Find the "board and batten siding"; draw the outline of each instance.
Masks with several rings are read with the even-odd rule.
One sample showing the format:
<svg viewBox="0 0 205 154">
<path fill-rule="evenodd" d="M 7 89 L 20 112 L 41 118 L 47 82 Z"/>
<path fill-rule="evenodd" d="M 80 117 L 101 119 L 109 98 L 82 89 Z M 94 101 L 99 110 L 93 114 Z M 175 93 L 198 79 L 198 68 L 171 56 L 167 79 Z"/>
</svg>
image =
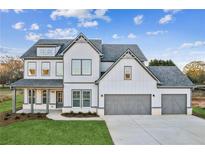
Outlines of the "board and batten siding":
<svg viewBox="0 0 205 154">
<path fill-rule="evenodd" d="M 151 94 L 151 98 L 152 114 L 161 114 L 161 94 L 186 94 L 188 99 L 187 100 L 187 108 L 191 107 L 191 89 L 189 88 L 158 88 L 157 86 L 157 82 L 135 59 L 130 59 L 122 58 L 112 69 L 99 83 L 99 107 L 103 110 L 104 106 L 104 99 L 105 94 Z M 132 66 L 132 80 L 124 80 L 124 66 Z M 103 111 L 100 111 L 101 113 L 99 114 L 103 114 Z M 189 111 L 186 113 L 190 113 Z"/>
<path fill-rule="evenodd" d="M 64 63 L 63 62 L 63 60 L 25 60 L 24 63 L 24 79 L 63 79 L 63 76 L 57 76 L 56 73 L 56 66 L 57 64 L 55 63 L 60 62 Z M 47 76 L 43 76 L 42 73 L 42 63 L 44 62 L 49 62 L 50 64 L 50 74 Z M 36 63 L 36 75 L 34 76 L 29 76 L 28 73 L 28 63 L 29 63 L 31 62 L 34 63 L 32 62 Z"/>
<path fill-rule="evenodd" d="M 87 43 L 85 42 L 86 43 L 77 42 L 66 51 L 64 55 L 64 82 L 94 82 L 99 78 L 100 72 L 100 57 L 98 53 Z M 83 76 L 77 75 L 73 76 L 71 70 L 72 72 L 71 66 L 72 68 L 72 59 L 91 59 L 92 61 L 91 75 Z"/>
</svg>

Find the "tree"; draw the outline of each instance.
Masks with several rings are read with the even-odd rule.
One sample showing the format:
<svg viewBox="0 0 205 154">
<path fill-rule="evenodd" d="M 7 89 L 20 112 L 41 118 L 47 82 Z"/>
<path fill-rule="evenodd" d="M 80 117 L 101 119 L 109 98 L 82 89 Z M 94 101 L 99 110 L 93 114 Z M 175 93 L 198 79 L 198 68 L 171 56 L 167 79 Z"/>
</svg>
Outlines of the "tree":
<svg viewBox="0 0 205 154">
<path fill-rule="evenodd" d="M 191 62 L 184 66 L 186 67 L 183 68 L 183 72 L 190 78 L 190 81 L 191 79 L 193 83 L 198 84 L 205 84 L 205 62 L 203 61 L 195 61 Z"/>
<path fill-rule="evenodd" d="M 149 66 L 176 66 L 172 60 L 163 60 L 159 59 L 161 60 L 153 59 L 155 60 L 151 60 L 149 63 Z"/>
<path fill-rule="evenodd" d="M 5 57 L 0 57 L 0 85 L 1 83 L 4 87 L 5 84 L 9 84 L 13 82 L 22 78 L 23 76 L 23 61 L 17 57 L 16 59 L 16 57 L 8 56 L 3 56 Z"/>
</svg>

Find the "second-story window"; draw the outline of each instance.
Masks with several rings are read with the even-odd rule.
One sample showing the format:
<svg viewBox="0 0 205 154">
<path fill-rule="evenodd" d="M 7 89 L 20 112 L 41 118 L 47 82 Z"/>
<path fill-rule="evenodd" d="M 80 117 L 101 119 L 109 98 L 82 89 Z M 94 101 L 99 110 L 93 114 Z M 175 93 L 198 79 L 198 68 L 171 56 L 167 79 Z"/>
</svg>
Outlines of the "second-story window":
<svg viewBox="0 0 205 154">
<path fill-rule="evenodd" d="M 125 66 L 124 69 L 124 80 L 132 80 L 132 67 L 130 66 Z"/>
<path fill-rule="evenodd" d="M 49 76 L 50 74 L 50 63 L 48 62 L 42 62 L 42 75 L 45 76 Z"/>
<path fill-rule="evenodd" d="M 28 65 L 28 75 L 31 76 L 35 76 L 36 74 L 36 63 L 34 62 L 29 62 Z"/>
<path fill-rule="evenodd" d="M 61 62 L 56 62 L 56 76 L 63 76 L 63 63 Z"/>
<path fill-rule="evenodd" d="M 91 75 L 92 63 L 91 59 L 72 59 L 72 68 L 71 72 L 72 70 L 72 75 Z"/>
</svg>

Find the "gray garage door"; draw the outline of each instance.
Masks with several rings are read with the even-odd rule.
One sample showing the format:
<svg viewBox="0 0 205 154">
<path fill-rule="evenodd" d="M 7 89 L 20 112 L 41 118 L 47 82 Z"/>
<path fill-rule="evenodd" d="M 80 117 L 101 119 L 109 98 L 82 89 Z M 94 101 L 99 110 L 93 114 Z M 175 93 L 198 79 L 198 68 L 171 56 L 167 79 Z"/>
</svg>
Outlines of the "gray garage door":
<svg viewBox="0 0 205 154">
<path fill-rule="evenodd" d="M 125 94 L 121 95 L 113 94 L 108 94 L 110 95 L 105 95 L 105 115 L 150 115 L 151 113 L 151 95 L 129 95 Z"/>
<path fill-rule="evenodd" d="M 185 94 L 163 94 L 162 97 L 162 114 L 186 114 L 187 109 L 186 105 L 187 107 L 187 95 Z"/>
</svg>

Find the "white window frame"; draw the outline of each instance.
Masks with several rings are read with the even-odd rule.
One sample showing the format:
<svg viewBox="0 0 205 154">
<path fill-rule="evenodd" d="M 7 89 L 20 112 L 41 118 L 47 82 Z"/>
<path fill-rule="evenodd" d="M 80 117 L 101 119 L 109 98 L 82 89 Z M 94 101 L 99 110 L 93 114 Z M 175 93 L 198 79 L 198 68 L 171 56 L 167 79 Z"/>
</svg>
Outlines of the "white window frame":
<svg viewBox="0 0 205 154">
<path fill-rule="evenodd" d="M 35 62 L 28 62 L 27 65 L 27 75 L 30 76 L 37 76 L 37 63 Z M 35 64 L 35 74 L 34 75 L 30 75 L 29 70 L 29 65 L 31 64 Z"/>
<path fill-rule="evenodd" d="M 92 59 L 72 59 L 71 62 L 71 75 L 74 76 L 91 76 L 92 74 Z M 76 61 L 74 60 L 79 61 L 80 61 L 80 73 L 78 74 L 73 74 L 73 61 Z M 83 72 L 83 68 L 82 64 L 83 66 L 83 61 L 90 61 L 90 73 L 88 74 L 84 74 Z"/>
<path fill-rule="evenodd" d="M 61 76 L 62 77 L 64 73 L 63 70 L 64 72 L 63 66 L 63 62 L 56 62 L 56 70 L 55 68 L 56 72 L 56 76 Z M 62 64 L 62 75 L 58 75 L 58 68 L 57 70 L 58 66 L 57 68 L 58 64 Z"/>
<path fill-rule="evenodd" d="M 51 72 L 51 65 L 49 61 L 48 62 L 46 61 L 42 62 L 41 63 L 41 75 L 44 76 L 50 76 Z M 44 75 L 43 72 L 43 64 L 44 64 L 47 63 L 49 64 L 49 71 L 48 75 Z"/>
<path fill-rule="evenodd" d="M 124 80 L 132 80 L 132 66 L 124 66 Z M 131 70 L 130 74 L 130 78 L 126 78 L 126 68 L 130 68 L 130 72 Z"/>
</svg>

